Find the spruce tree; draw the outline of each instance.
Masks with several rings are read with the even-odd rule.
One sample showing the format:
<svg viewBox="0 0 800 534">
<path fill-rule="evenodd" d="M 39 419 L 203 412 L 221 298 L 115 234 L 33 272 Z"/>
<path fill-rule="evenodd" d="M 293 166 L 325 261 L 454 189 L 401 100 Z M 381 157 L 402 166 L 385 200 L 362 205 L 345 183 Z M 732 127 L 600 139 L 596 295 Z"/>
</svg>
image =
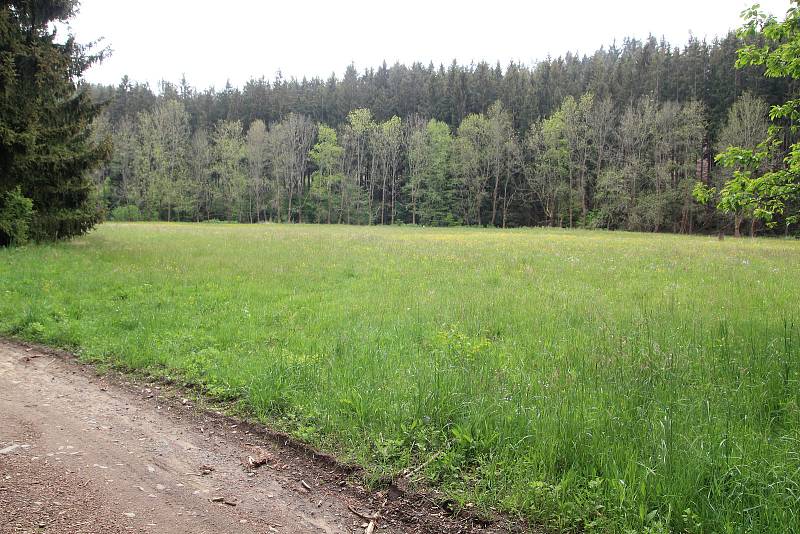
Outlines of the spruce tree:
<svg viewBox="0 0 800 534">
<path fill-rule="evenodd" d="M 73 16 L 77 7 L 77 0 L 9 0 L 0 7 L 0 198 L 10 198 L 9 192 L 19 190 L 23 196 L 32 201 L 33 213 L 30 222 L 30 237 L 39 240 L 66 238 L 86 232 L 98 221 L 99 213 L 89 172 L 107 156 L 108 146 L 93 142 L 91 124 L 99 110 L 80 80 L 88 67 L 102 58 L 103 53 L 91 54 L 92 45 L 80 45 L 71 34 L 65 39 L 60 39 L 54 24 L 65 22 Z M 0 229 L 0 244 L 7 244 L 14 240 Z M 5 204 L 0 204 L 0 219 L 6 209 Z"/>
</svg>

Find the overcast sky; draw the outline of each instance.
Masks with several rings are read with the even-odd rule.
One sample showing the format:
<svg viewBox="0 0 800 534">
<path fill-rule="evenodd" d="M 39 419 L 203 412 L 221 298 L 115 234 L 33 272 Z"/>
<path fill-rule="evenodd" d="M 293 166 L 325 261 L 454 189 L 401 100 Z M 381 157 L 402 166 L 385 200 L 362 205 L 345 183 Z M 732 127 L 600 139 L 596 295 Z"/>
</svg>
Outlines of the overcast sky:
<svg viewBox="0 0 800 534">
<path fill-rule="evenodd" d="M 335 71 L 340 77 L 347 65 L 353 62 L 359 71 L 386 63 L 419 61 L 449 64 L 454 58 L 462 64 L 484 60 L 505 65 L 511 60 L 532 64 L 549 56 L 560 56 L 569 51 L 587 54 L 627 35 L 645 39 L 649 33 L 681 46 L 691 34 L 712 39 L 740 25 L 739 13 L 756 0 L 672 0 L 668 2 L 641 0 L 480 0 L 288 0 L 266 1 L 226 0 L 222 2 L 175 0 L 82 0 L 79 15 L 69 24 L 81 43 L 104 36 L 114 55 L 86 73 L 89 81 L 116 85 L 124 73 L 134 80 L 149 82 L 154 88 L 161 79 L 178 81 L 184 73 L 191 84 L 203 88 L 210 86 L 223 87 L 227 79 L 240 86 L 251 77 L 273 78 L 280 68 L 285 77 L 327 77 Z M 789 6 L 789 0 L 761 0 L 762 9 L 782 17 Z"/>
</svg>

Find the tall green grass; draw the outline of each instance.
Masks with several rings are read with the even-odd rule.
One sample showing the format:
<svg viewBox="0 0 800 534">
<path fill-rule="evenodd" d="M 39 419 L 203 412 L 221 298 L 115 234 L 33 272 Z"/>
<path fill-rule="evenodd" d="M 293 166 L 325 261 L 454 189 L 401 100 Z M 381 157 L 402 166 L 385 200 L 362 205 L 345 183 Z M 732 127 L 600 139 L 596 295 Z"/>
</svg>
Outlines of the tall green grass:
<svg viewBox="0 0 800 534">
<path fill-rule="evenodd" d="M 776 240 L 724 240 L 684 236 L 544 230 L 430 229 L 255 225 L 108 224 L 73 242 L 0 251 L 0 333 L 76 349 L 84 357 L 175 376 L 202 384 L 213 395 L 236 398 L 265 421 L 368 467 L 373 477 L 389 476 L 431 460 L 417 475 L 437 485 L 458 503 L 518 514 L 554 529 L 632 532 L 800 532 L 800 308 L 800 243 Z"/>
</svg>

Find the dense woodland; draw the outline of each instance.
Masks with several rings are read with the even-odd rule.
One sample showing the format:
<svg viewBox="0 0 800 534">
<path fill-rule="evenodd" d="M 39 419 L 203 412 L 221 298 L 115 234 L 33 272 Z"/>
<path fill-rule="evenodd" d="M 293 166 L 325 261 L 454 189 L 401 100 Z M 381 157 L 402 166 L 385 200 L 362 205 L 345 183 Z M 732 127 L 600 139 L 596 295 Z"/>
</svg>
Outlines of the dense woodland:
<svg viewBox="0 0 800 534">
<path fill-rule="evenodd" d="M 632 39 L 583 57 L 570 54 L 530 66 L 518 65 L 386 65 L 360 73 L 351 65 L 342 79 L 252 79 L 242 88 L 196 90 L 187 83 L 162 83 L 157 92 L 124 78 L 118 87 L 92 87 L 95 100 L 105 104 L 105 112 L 96 123 L 95 136 L 113 138 L 113 158 L 96 173 L 96 182 L 111 219 L 278 221 L 364 224 L 486 225 L 504 226 L 540 225 L 679 232 L 718 231 L 760 230 L 745 211 L 725 216 L 695 201 L 691 192 L 698 180 L 713 184 L 727 180 L 726 170 L 713 166 L 713 156 L 731 144 L 752 148 L 767 135 L 769 106 L 785 101 L 797 91 L 792 79 L 764 77 L 760 68 L 733 68 L 743 40 L 733 34 L 711 43 L 692 38 L 682 49 L 652 38 L 642 42 Z M 775 231 L 794 230 L 780 223 Z"/>
</svg>

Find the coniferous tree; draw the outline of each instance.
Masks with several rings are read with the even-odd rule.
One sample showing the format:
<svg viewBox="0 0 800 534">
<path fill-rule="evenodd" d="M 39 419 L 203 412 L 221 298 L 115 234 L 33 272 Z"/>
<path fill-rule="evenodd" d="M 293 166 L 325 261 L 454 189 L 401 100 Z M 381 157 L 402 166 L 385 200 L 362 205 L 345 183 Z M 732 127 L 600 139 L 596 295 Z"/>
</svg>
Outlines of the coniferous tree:
<svg viewBox="0 0 800 534">
<path fill-rule="evenodd" d="M 22 196 L 31 200 L 34 212 L 30 224 L 30 236 L 38 240 L 64 238 L 80 234 L 88 230 L 99 220 L 100 214 L 92 199 L 95 190 L 89 172 L 107 157 L 108 149 L 105 142 L 94 142 L 91 125 L 99 110 L 80 80 L 82 74 L 92 64 L 102 59 L 102 53 L 90 54 L 90 47 L 77 43 L 74 36 L 69 36 L 62 42 L 51 24 L 69 20 L 76 11 L 77 0 L 11 0 L 0 6 L 0 54 L 4 58 L 0 66 L 0 199 L 10 198 L 7 193 L 18 190 Z M 10 237 L 0 228 L 0 244 L 8 244 Z M 5 201 L 0 200 L 0 219 L 5 208 Z"/>
</svg>

